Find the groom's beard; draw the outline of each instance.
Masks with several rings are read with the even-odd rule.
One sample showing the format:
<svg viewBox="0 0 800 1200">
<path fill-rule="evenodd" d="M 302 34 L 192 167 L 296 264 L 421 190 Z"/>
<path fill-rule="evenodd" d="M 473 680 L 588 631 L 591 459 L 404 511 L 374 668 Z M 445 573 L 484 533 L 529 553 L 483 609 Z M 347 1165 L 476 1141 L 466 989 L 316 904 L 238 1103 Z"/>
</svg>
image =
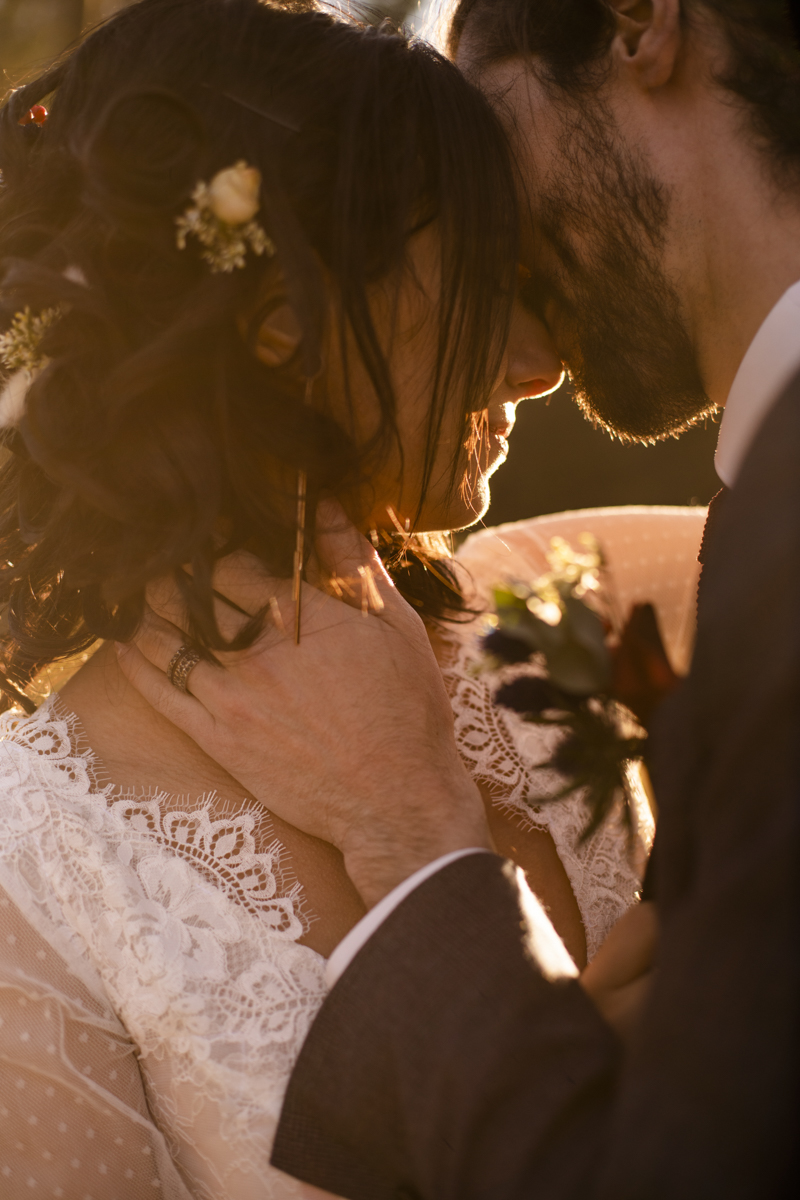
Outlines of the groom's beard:
<svg viewBox="0 0 800 1200">
<path fill-rule="evenodd" d="M 547 259 L 540 278 L 534 276 L 529 285 L 532 296 L 541 285 L 554 313 L 554 332 L 575 387 L 577 401 L 587 416 L 624 440 L 651 441 L 682 432 L 715 410 L 704 390 L 696 358 L 682 318 L 679 299 L 661 266 L 669 215 L 669 201 L 642 161 L 623 148 L 609 117 L 588 121 L 584 110 L 565 123 L 557 174 L 544 181 L 544 190 L 536 195 L 534 219 L 544 237 Z"/>
</svg>

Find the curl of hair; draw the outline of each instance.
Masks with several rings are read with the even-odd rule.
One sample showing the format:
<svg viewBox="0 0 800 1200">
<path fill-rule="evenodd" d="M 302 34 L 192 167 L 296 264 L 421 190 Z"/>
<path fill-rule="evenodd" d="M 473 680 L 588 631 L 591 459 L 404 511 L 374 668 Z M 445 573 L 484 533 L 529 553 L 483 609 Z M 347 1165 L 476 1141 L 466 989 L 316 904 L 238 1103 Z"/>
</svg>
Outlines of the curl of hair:
<svg viewBox="0 0 800 1200">
<path fill-rule="evenodd" d="M 308 472 L 310 514 L 319 493 L 368 484 L 370 463 L 397 439 L 393 382 L 371 316 L 367 287 L 404 265 L 408 237 L 420 224 L 438 218 L 442 234 L 442 293 L 436 387 L 428 420 L 427 486 L 445 402 L 456 386 L 474 408 L 489 394 L 510 312 L 517 234 L 512 172 L 500 129 L 482 97 L 437 53 L 388 30 L 368 30 L 321 12 L 303 0 L 139 0 L 101 25 L 51 70 L 11 94 L 0 113 L 0 331 L 27 305 L 35 312 L 58 305 L 63 316 L 48 329 L 41 347 L 47 364 L 29 389 L 21 426 L 2 435 L 10 454 L 0 474 L 1 709 L 46 665 L 84 650 L 99 638 L 128 639 L 141 618 L 146 582 L 167 573 L 179 580 L 186 601 L 190 636 L 208 654 L 226 645 L 215 621 L 211 580 L 215 561 L 237 547 L 251 549 L 279 576 L 292 574 L 294 491 L 298 469 Z M 258 361 L 237 327 L 236 314 L 253 308 L 264 266 L 257 258 L 230 275 L 211 274 L 196 252 L 176 248 L 174 218 L 188 206 L 194 186 L 240 158 L 259 168 L 262 178 L 262 213 L 302 327 L 301 370 L 270 370 Z M 328 299 L 322 268 L 332 279 L 380 404 L 381 426 L 366 450 L 316 406 L 305 405 L 302 379 L 318 372 Z M 400 539 L 383 547 L 401 586 L 426 614 L 455 613 L 464 605 L 445 566 L 430 571 L 430 544 Z M 18 124 L 29 107 L 47 98 L 51 114 L 42 129 Z"/>
</svg>

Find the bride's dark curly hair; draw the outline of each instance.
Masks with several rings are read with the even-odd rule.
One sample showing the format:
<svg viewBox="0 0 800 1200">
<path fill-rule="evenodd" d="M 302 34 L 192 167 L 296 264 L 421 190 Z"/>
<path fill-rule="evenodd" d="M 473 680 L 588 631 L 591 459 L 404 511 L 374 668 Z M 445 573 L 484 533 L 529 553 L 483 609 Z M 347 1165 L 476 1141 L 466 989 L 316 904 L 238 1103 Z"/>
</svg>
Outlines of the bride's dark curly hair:
<svg viewBox="0 0 800 1200">
<path fill-rule="evenodd" d="M 320 488 L 336 492 L 365 480 L 366 464 L 397 438 L 391 374 L 371 319 L 367 287 L 402 266 L 410 233 L 438 218 L 443 264 L 437 380 L 428 423 L 431 460 L 445 403 L 456 387 L 468 409 L 483 407 L 499 362 L 513 291 L 517 234 L 512 171 L 501 131 L 482 97 L 434 50 L 388 29 L 370 30 L 335 18 L 305 0 L 140 0 L 100 26 L 45 74 L 13 92 L 0 112 L 0 333 L 26 306 L 35 314 L 58 305 L 62 314 L 41 343 L 46 365 L 29 389 L 20 426 L 2 434 L 9 452 L 0 480 L 1 709 L 16 699 L 42 667 L 86 649 L 98 638 L 129 639 L 140 620 L 147 581 L 172 572 L 184 592 L 194 641 L 210 652 L 225 645 L 213 616 L 212 569 L 218 557 L 244 545 L 281 576 L 291 574 L 294 529 L 287 515 L 286 479 L 308 471 L 310 513 Z M 212 274 L 194 244 L 177 249 L 175 218 L 189 206 L 195 185 L 242 158 L 259 169 L 263 180 L 259 218 L 273 240 L 290 299 L 303 327 L 300 370 L 271 370 L 259 362 L 237 326 L 237 315 L 253 306 L 266 261 L 249 254 L 246 269 Z M 320 369 L 328 272 L 379 400 L 383 422 L 374 442 L 360 451 L 333 421 L 303 402 L 302 381 Z M 426 613 L 459 606 L 446 568 L 388 545 L 399 586 Z M 45 125 L 20 124 L 32 106 L 45 100 L 51 111 Z"/>
</svg>

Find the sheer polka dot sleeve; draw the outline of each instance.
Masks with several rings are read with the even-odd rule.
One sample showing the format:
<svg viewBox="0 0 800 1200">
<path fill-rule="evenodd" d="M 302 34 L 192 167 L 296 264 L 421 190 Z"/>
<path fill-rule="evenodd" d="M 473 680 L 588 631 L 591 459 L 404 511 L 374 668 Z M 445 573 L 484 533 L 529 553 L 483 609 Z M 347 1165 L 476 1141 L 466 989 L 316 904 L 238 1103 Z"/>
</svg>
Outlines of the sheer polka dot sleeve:
<svg viewBox="0 0 800 1200">
<path fill-rule="evenodd" d="M 164 1139 L 150 1118 L 135 1046 L 105 1002 L 89 968 L 65 945 L 66 959 L 52 946 L 0 888 L 0 1194 L 7 1200 L 54 1197 L 70 1200 L 188 1200 L 190 1194 L 177 1175 Z"/>
</svg>

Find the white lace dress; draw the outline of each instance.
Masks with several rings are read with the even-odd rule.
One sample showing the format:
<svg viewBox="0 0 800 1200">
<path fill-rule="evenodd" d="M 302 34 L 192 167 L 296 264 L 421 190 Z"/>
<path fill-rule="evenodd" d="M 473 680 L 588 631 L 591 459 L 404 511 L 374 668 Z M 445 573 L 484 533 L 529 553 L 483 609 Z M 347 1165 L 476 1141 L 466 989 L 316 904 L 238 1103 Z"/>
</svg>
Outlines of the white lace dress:
<svg viewBox="0 0 800 1200">
<path fill-rule="evenodd" d="M 304 1194 L 301 1185 L 269 1167 L 269 1151 L 285 1085 L 302 1040 L 324 996 L 324 959 L 298 942 L 309 916 L 266 812 L 250 804 L 226 811 L 214 796 L 185 801 L 158 792 L 127 794 L 106 784 L 74 718 L 54 696 L 29 717 L 12 712 L 0 719 L 0 1196 L 61 1197 L 65 1200 L 142 1200 L 146 1197 L 283 1200 Z M 534 767 L 550 753 L 544 732 L 492 707 L 493 678 L 473 675 L 475 627 L 464 625 L 446 634 L 444 669 L 455 709 L 459 745 L 471 769 L 515 819 L 550 830 L 581 909 L 590 955 L 636 894 L 638 877 L 619 832 L 609 827 L 581 848 L 575 842 L 586 816 L 579 799 L 529 809 L 525 796 L 546 794 L 556 783 Z M 685 669 L 692 635 L 697 553 L 704 510 L 616 509 L 540 519 L 475 535 L 460 555 L 483 591 L 501 579 L 539 574 L 551 536 L 593 530 L 605 546 L 622 606 L 647 598 L 656 602 L 674 665 Z M 651 833 L 643 807 L 639 838 L 646 842 Z"/>
</svg>

